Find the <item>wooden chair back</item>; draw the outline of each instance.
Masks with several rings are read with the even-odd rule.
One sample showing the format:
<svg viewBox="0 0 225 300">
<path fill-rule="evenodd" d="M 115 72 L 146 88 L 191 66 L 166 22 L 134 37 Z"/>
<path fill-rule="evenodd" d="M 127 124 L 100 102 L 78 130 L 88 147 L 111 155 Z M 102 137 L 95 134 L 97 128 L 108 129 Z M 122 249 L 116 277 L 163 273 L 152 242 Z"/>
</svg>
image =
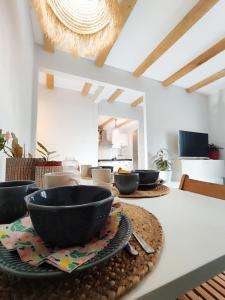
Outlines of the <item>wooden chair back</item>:
<svg viewBox="0 0 225 300">
<path fill-rule="evenodd" d="M 225 185 L 205 182 L 191 179 L 190 180 L 188 175 L 183 175 L 181 179 L 179 189 L 186 191 L 188 191 L 199 194 L 212 197 L 221 199 L 225 200 Z"/>
</svg>

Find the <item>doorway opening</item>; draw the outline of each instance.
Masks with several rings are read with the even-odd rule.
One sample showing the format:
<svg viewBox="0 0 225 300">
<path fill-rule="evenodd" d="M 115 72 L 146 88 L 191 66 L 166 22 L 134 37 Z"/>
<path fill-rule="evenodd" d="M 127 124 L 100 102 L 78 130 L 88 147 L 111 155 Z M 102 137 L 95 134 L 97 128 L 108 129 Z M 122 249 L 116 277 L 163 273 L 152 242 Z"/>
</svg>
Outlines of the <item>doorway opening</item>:
<svg viewBox="0 0 225 300">
<path fill-rule="evenodd" d="M 138 138 L 139 124 L 138 120 L 118 118 L 113 116 L 98 115 L 98 166 L 112 166 L 115 172 L 120 169 L 130 171 L 138 168 L 139 161 L 138 148 Z"/>
</svg>

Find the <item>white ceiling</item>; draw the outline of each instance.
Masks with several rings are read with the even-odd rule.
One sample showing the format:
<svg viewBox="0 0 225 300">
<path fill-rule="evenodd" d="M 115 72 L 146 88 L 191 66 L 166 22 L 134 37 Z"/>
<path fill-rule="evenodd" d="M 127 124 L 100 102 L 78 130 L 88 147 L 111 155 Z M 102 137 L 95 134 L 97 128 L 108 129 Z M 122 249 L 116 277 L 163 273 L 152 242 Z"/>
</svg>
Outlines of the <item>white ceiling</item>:
<svg viewBox="0 0 225 300">
<path fill-rule="evenodd" d="M 132 72 L 133 72 L 146 57 L 197 2 L 197 0 L 159 0 L 155 1 L 145 0 L 138 0 L 136 5 L 133 10 L 119 37 L 109 55 L 105 64 Z M 203 52 L 213 45 L 225 36 L 225 0 L 221 0 L 201 19 L 172 47 L 153 64 L 143 75 L 156 80 L 162 81 Z M 225 66 L 225 51 L 219 54 L 174 83 L 176 85 L 185 88 L 187 88 L 211 75 L 216 72 L 222 70 Z M 223 78 L 199 90 L 200 93 L 211 94 L 220 89 L 225 88 L 225 78 Z M 43 43 L 42 35 L 37 21 L 32 11 L 32 20 L 35 39 L 36 43 Z"/>
<path fill-rule="evenodd" d="M 122 102 L 128 104 L 130 104 L 138 98 L 142 96 L 143 96 L 143 92 L 138 91 L 112 85 L 96 81 L 90 80 L 76 76 L 74 76 L 67 74 L 59 72 L 54 72 L 54 85 L 55 87 L 67 89 L 72 90 L 79 92 L 81 92 L 85 83 L 88 82 L 92 83 L 92 86 L 90 91 L 89 94 L 94 96 L 94 95 L 96 91 L 99 86 L 103 86 L 104 88 L 99 97 L 98 101 L 105 101 L 114 93 L 117 88 L 121 88 L 125 91 L 118 97 L 116 101 L 118 102 Z M 46 72 L 43 71 L 39 72 L 39 83 L 46 85 Z"/>
</svg>

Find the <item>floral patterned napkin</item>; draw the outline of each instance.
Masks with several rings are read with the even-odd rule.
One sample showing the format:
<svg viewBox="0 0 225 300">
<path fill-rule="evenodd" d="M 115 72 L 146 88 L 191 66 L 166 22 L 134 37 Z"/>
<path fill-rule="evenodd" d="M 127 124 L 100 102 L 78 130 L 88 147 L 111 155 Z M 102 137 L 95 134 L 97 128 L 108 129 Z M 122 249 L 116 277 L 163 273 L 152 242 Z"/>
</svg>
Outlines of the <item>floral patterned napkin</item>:
<svg viewBox="0 0 225 300">
<path fill-rule="evenodd" d="M 31 220 L 29 216 L 20 219 L 10 224 L 4 225 L 0 225 L 0 240 L 4 247 L 10 251 L 17 250 L 18 253 L 22 261 L 26 262 L 34 266 L 38 266 L 44 262 L 46 262 L 58 268 L 63 271 L 70 273 L 77 268 L 98 254 L 98 252 L 105 248 L 117 232 L 121 217 L 121 212 L 118 210 L 114 210 L 109 216 L 105 225 L 100 234 L 100 239 L 94 239 L 83 247 L 73 247 L 65 249 L 57 250 L 50 249 L 45 246 L 44 243 L 34 230 Z"/>
</svg>

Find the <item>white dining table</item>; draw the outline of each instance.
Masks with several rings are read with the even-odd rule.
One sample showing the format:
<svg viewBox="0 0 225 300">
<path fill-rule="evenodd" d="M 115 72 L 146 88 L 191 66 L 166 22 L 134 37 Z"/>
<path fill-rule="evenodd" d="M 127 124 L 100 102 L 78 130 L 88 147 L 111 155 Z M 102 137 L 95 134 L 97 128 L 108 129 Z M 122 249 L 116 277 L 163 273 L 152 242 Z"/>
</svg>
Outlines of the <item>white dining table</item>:
<svg viewBox="0 0 225 300">
<path fill-rule="evenodd" d="M 180 295 L 204 281 L 217 274 L 225 270 L 225 201 L 218 199 L 176 189 L 171 189 L 170 193 L 164 196 L 152 198 L 126 200 L 122 199 L 125 203 L 134 204 L 140 206 L 152 213 L 157 217 L 163 227 L 164 235 L 164 244 L 158 262 L 155 267 L 140 283 L 124 296 L 120 299 L 125 300 L 147 299 L 154 300 L 174 300 Z"/>
</svg>

